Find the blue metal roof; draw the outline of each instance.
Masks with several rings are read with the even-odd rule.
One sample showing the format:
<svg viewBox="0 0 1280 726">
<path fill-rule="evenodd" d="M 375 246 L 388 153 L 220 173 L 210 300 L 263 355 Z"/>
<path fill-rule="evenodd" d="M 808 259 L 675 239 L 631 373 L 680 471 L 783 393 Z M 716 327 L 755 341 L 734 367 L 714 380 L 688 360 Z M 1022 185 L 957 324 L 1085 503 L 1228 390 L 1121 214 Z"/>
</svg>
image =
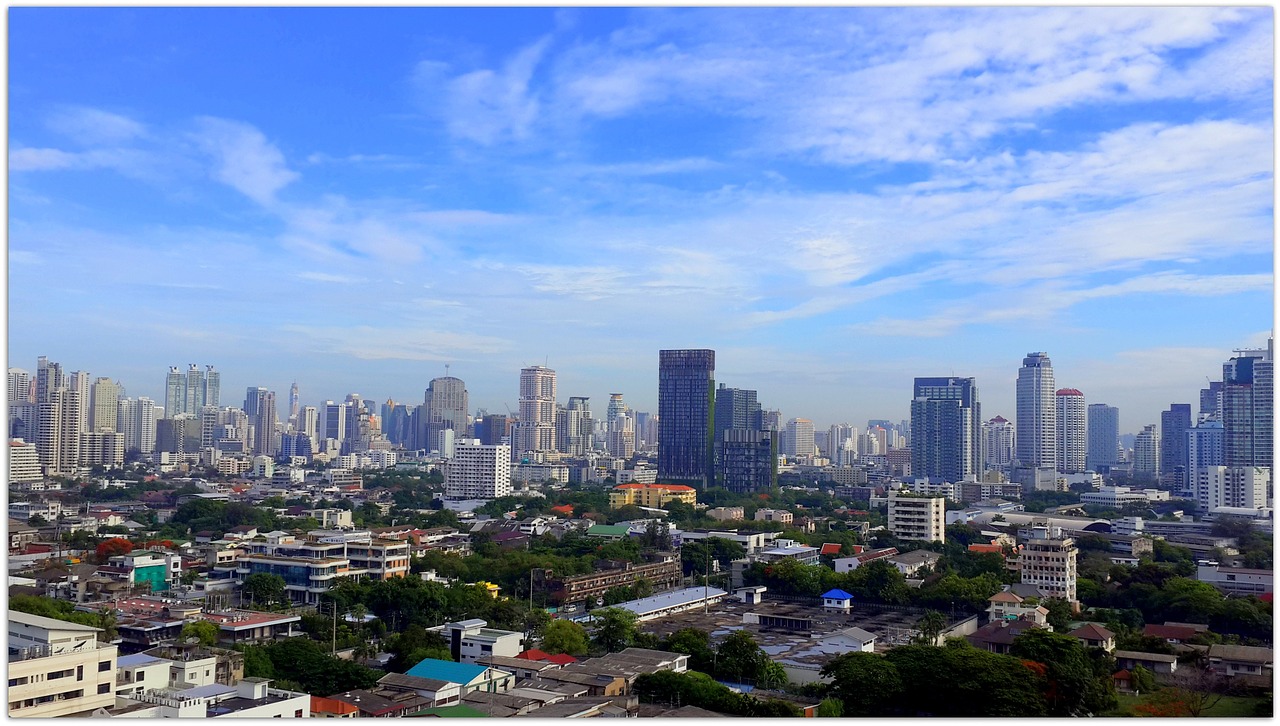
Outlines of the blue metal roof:
<svg viewBox="0 0 1280 726">
<path fill-rule="evenodd" d="M 406 672 L 407 675 L 433 679 L 466 685 L 482 675 L 488 670 L 488 666 L 473 664 L 458 663 L 431 658 L 427 658 L 418 663 Z"/>
<path fill-rule="evenodd" d="M 840 589 L 832 589 L 821 596 L 825 599 L 833 599 L 850 600 L 854 599 L 852 595 Z"/>
</svg>

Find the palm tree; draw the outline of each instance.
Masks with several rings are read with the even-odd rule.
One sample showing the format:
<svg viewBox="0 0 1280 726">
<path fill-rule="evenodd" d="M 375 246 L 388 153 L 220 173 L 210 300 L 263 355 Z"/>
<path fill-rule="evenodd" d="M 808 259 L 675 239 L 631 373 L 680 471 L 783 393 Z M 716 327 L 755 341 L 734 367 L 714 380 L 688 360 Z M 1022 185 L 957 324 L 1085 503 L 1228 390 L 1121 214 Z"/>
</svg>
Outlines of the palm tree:
<svg viewBox="0 0 1280 726">
<path fill-rule="evenodd" d="M 919 632 L 917 638 L 919 642 L 930 645 L 935 645 L 940 634 L 947 627 L 947 618 L 941 613 L 931 609 L 915 624 Z"/>
</svg>

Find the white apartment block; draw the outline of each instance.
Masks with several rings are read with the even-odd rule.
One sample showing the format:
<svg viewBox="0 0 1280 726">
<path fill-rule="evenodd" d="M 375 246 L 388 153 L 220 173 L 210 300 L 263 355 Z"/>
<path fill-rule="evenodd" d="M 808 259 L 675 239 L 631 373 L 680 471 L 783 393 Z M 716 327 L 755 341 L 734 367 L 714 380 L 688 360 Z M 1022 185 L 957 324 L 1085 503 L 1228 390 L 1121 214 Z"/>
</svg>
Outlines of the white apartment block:
<svg viewBox="0 0 1280 726">
<path fill-rule="evenodd" d="M 12 440 L 9 446 L 9 463 L 8 480 L 11 484 L 29 482 L 37 482 L 42 480 L 42 472 L 38 454 L 34 445 L 20 440 Z"/>
<path fill-rule="evenodd" d="M 117 647 L 97 641 L 99 628 L 9 610 L 8 713 L 10 717 L 32 717 L 43 718 L 90 715 L 96 709 L 113 706 L 115 702 Z"/>
<path fill-rule="evenodd" d="M 449 644 L 451 653 L 458 663 L 475 663 L 478 659 L 496 656 L 514 657 L 523 650 L 524 632 L 487 628 L 487 621 L 480 619 L 471 619 L 463 621 L 448 623 L 434 630 L 440 633 Z"/>
<path fill-rule="evenodd" d="M 1193 468 L 1189 478 L 1192 494 L 1201 512 L 1208 512 L 1218 507 L 1232 507 L 1258 509 L 1266 506 L 1266 496 L 1271 476 L 1270 469 L 1265 467 L 1239 467 L 1210 466 Z"/>
<path fill-rule="evenodd" d="M 890 533 L 901 540 L 945 541 L 945 499 L 940 497 L 922 497 L 906 495 L 896 491 L 888 493 L 888 525 Z"/>
<path fill-rule="evenodd" d="M 1064 535 L 1060 528 L 1033 524 L 1031 537 L 1024 546 L 1018 559 L 1022 583 L 1036 586 L 1050 596 L 1064 599 L 1076 603 L 1077 557 L 1078 551 L 1072 538 Z"/>
<path fill-rule="evenodd" d="M 455 445 L 455 454 L 446 467 L 445 494 L 447 498 L 463 500 L 492 499 L 512 494 L 510 453 L 509 445 L 481 445 L 477 439 L 459 441 Z"/>
</svg>

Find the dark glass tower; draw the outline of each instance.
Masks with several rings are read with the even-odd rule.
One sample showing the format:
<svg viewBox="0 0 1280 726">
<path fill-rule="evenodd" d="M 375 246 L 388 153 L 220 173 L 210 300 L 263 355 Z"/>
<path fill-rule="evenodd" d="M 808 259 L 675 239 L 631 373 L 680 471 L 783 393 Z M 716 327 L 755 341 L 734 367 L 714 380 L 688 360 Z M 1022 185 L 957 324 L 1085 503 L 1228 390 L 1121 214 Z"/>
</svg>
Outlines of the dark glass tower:
<svg viewBox="0 0 1280 726">
<path fill-rule="evenodd" d="M 983 468 L 980 406 L 975 378 L 936 377 L 915 379 L 913 400 L 911 405 L 912 455 L 912 475 L 954 483 L 966 480 L 978 480 Z"/>
<path fill-rule="evenodd" d="M 1187 484 L 1188 465 L 1187 432 L 1193 425 L 1191 404 L 1172 404 L 1168 410 L 1161 413 L 1161 447 L 1160 474 L 1172 476 L 1179 489 L 1184 489 Z"/>
<path fill-rule="evenodd" d="M 658 479 L 664 483 L 682 483 L 704 487 L 713 480 L 714 420 L 715 391 L 714 382 L 715 354 L 713 350 L 695 349 L 691 350 L 664 350 L 659 352 L 659 434 Z"/>
</svg>

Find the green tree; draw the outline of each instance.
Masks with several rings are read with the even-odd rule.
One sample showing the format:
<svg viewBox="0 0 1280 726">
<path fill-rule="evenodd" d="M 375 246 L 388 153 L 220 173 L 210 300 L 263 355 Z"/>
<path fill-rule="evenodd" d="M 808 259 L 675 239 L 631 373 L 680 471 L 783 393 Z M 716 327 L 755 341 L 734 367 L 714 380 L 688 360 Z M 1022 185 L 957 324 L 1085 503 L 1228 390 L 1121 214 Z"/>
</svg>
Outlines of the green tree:
<svg viewBox="0 0 1280 726">
<path fill-rule="evenodd" d="M 689 669 L 709 673 L 713 671 L 713 667 L 715 653 L 710 644 L 710 638 L 707 632 L 700 629 L 690 627 L 681 629 L 673 633 L 663 641 L 661 649 L 670 652 L 683 653 L 690 656 Z"/>
<path fill-rule="evenodd" d="M 213 646 L 218 642 L 219 630 L 218 625 L 206 620 L 199 620 L 186 623 L 181 630 L 180 637 L 184 640 L 191 638 L 195 638 L 200 645 L 207 646 Z"/>
<path fill-rule="evenodd" d="M 844 714 L 843 701 L 832 698 L 824 698 L 819 704 L 815 715 L 820 718 L 841 718 Z"/>
<path fill-rule="evenodd" d="M 775 665 L 768 656 L 756 643 L 753 637 L 746 630 L 739 630 L 732 633 L 719 644 L 715 652 L 715 675 L 722 679 L 768 687 L 786 682 L 785 669 L 771 672 L 769 666 Z"/>
<path fill-rule="evenodd" d="M 1155 690 L 1157 687 L 1155 683 L 1153 674 L 1141 665 L 1135 665 L 1130 671 L 1130 682 L 1133 689 L 1139 693 L 1149 693 Z"/>
<path fill-rule="evenodd" d="M 822 677 L 831 679 L 830 693 L 842 703 L 844 717 L 869 717 L 890 715 L 896 710 L 898 698 L 905 687 L 896 666 L 887 659 L 872 653 L 855 652 L 840 655 L 828 662 L 821 670 Z"/>
<path fill-rule="evenodd" d="M 1095 671 L 1086 651 L 1080 641 L 1067 635 L 1040 629 L 1029 629 L 1015 638 L 1010 650 L 1011 655 L 1045 665 L 1047 679 L 1046 702 L 1051 716 L 1071 716 L 1103 713 L 1114 709 L 1117 703 L 1110 672 L 1100 677 Z"/>
<path fill-rule="evenodd" d="M 916 628 L 919 633 L 917 637 L 919 642 L 932 645 L 936 643 L 938 638 L 947 625 L 947 617 L 936 610 L 929 610 L 916 622 Z"/>
<path fill-rule="evenodd" d="M 1069 632 L 1074 613 L 1071 603 L 1062 598 L 1047 598 L 1039 604 L 1048 610 L 1047 620 L 1049 625 L 1053 627 L 1055 632 L 1064 633 Z"/>
<path fill-rule="evenodd" d="M 288 601 L 285 588 L 286 584 L 281 576 L 268 573 L 255 573 L 247 576 L 241 584 L 242 594 L 248 597 L 251 604 L 258 604 L 268 606 L 279 604 L 286 604 Z"/>
<path fill-rule="evenodd" d="M 606 652 L 617 652 L 629 647 L 635 639 L 637 632 L 637 617 L 634 612 L 618 608 L 605 608 L 592 611 L 594 620 L 594 630 L 592 641 L 594 645 Z"/>
<path fill-rule="evenodd" d="M 542 650 L 550 654 L 566 654 L 576 656 L 585 655 L 588 651 L 590 643 L 586 630 L 580 624 L 567 620 L 558 619 L 553 621 L 545 627 L 540 646 Z"/>
</svg>

